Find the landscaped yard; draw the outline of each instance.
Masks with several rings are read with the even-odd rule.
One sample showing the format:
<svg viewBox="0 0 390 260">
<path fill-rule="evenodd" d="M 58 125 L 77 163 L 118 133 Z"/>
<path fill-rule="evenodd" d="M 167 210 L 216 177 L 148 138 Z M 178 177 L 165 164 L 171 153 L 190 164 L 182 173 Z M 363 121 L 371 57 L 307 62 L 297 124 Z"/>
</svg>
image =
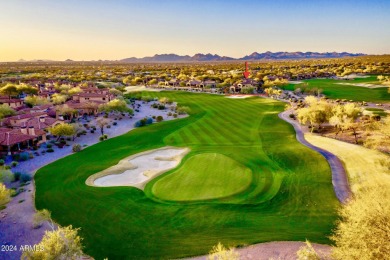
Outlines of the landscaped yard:
<svg viewBox="0 0 390 260">
<path fill-rule="evenodd" d="M 344 99 L 357 101 L 376 102 L 390 102 L 390 96 L 388 93 L 388 86 L 384 85 L 380 88 L 370 88 L 358 86 L 348 85 L 341 85 L 344 84 L 378 84 L 376 76 L 371 76 L 367 78 L 358 78 L 351 80 L 318 79 L 302 80 L 308 84 L 308 88 L 315 88 L 322 89 L 324 94 L 328 97 L 334 99 Z M 297 87 L 301 86 L 298 84 L 290 84 L 284 87 L 284 89 L 289 90 L 293 90 Z"/>
<path fill-rule="evenodd" d="M 336 209 L 339 205 L 333 190 L 329 166 L 322 156 L 297 142 L 292 126 L 278 118 L 278 113 L 284 109 L 285 103 L 262 98 L 230 99 L 217 95 L 170 92 L 157 92 L 154 96 L 167 97 L 191 108 L 191 117 L 164 122 L 136 129 L 126 134 L 97 144 L 53 163 L 39 170 L 35 176 L 36 184 L 36 205 L 38 209 L 47 208 L 52 212 L 53 219 L 60 224 L 79 227 L 86 253 L 98 259 L 141 259 L 162 258 L 167 259 L 204 254 L 219 242 L 230 247 L 277 240 L 309 240 L 313 242 L 326 243 L 336 220 Z M 88 177 L 118 163 L 124 157 L 144 151 L 166 146 L 187 147 L 191 149 L 179 166 L 150 182 L 143 191 L 132 187 L 91 187 L 84 183 Z M 208 191 L 216 184 L 218 189 Z M 208 174 L 215 174 L 212 179 Z M 237 173 L 231 169 L 239 169 Z M 222 172 L 221 166 L 226 167 Z"/>
</svg>

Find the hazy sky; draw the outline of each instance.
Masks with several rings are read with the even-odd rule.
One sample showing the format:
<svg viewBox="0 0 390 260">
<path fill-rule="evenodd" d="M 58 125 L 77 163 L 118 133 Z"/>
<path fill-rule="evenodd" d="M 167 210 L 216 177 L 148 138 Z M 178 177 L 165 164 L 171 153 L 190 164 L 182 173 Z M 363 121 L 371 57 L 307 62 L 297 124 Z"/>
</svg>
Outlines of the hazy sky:
<svg viewBox="0 0 390 260">
<path fill-rule="evenodd" d="M 358 0 L 350 1 L 340 0 L 336 1 L 314 0 L 303 1 L 263 0 L 253 1 L 207 0 L 140 0 L 136 1 L 100 0 L 0 0 L 0 61 L 9 61 L 21 59 L 44 59 L 63 60 L 68 58 L 76 60 L 119 59 L 135 56 L 136 57 L 151 56 L 157 53 L 174 53 L 181 54 L 210 53 L 235 57 L 241 57 L 253 52 L 278 51 L 337 51 L 360 52 L 371 54 L 379 54 L 390 53 L 390 0 Z"/>
</svg>

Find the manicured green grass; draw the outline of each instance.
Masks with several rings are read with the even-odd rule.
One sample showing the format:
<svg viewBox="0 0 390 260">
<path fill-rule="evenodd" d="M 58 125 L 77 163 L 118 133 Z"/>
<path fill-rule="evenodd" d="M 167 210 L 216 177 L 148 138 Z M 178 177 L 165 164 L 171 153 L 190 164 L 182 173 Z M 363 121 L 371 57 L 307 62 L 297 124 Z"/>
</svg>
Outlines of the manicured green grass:
<svg viewBox="0 0 390 260">
<path fill-rule="evenodd" d="M 370 111 L 375 115 L 380 115 L 378 116 L 384 117 L 388 116 L 388 113 L 383 110 L 385 109 L 373 108 L 365 108 L 365 110 Z"/>
<path fill-rule="evenodd" d="M 164 176 L 155 183 L 152 188 L 152 194 L 159 199 L 169 201 L 194 201 L 215 199 L 219 199 L 229 197 L 246 190 L 251 183 L 252 177 L 252 173 L 250 169 L 238 163 L 234 160 L 226 156 L 215 153 L 205 153 L 192 156 L 188 160 L 184 162 L 182 166 L 170 174 Z"/>
<path fill-rule="evenodd" d="M 183 119 L 163 122 L 134 130 L 124 135 L 104 141 L 55 162 L 39 170 L 35 176 L 36 190 L 36 205 L 38 209 L 46 208 L 52 212 L 52 216 L 58 224 L 79 227 L 86 253 L 98 259 L 169 259 L 204 254 L 219 242 L 227 246 L 236 246 L 276 240 L 309 240 L 313 242 L 326 243 L 336 220 L 336 209 L 339 204 L 334 194 L 329 166 L 322 156 L 297 142 L 292 126 L 278 118 L 278 113 L 284 110 L 285 103 L 261 98 L 231 99 L 215 95 L 178 92 L 161 92 L 152 94 L 157 97 L 165 96 L 191 108 L 191 116 Z M 154 183 L 181 169 L 185 162 L 195 155 L 217 153 L 229 157 L 252 171 L 251 183 L 246 190 L 231 197 L 190 203 L 175 201 L 166 202 L 153 198 L 151 191 Z M 190 147 L 191 152 L 184 158 L 182 164 L 149 183 L 144 191 L 131 187 L 116 187 L 102 188 L 86 186 L 85 180 L 91 175 L 118 163 L 124 157 L 144 151 L 166 146 Z"/>
<path fill-rule="evenodd" d="M 308 88 L 316 88 L 323 89 L 323 94 L 330 98 L 335 99 L 344 99 L 357 101 L 376 102 L 390 102 L 390 95 L 386 86 L 382 88 L 372 88 L 372 89 L 363 87 L 347 85 L 341 85 L 337 83 L 359 84 L 357 83 L 370 83 L 374 84 L 376 81 L 376 76 L 371 76 L 368 78 L 363 78 L 351 80 L 345 80 L 323 79 L 317 79 L 303 80 L 308 84 Z M 300 86 L 296 84 L 290 84 L 284 87 L 284 88 L 288 90 L 295 90 L 293 89 Z"/>
</svg>

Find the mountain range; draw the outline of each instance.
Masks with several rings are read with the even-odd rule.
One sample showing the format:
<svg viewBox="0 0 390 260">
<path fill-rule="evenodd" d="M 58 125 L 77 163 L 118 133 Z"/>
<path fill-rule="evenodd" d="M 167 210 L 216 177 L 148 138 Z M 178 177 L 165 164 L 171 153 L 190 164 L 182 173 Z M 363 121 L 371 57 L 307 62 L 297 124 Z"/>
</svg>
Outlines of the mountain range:
<svg viewBox="0 0 390 260">
<path fill-rule="evenodd" d="M 214 61 L 223 61 L 246 60 L 272 60 L 295 59 L 300 59 L 323 58 L 334 58 L 349 57 L 362 56 L 367 54 L 359 53 L 337 52 L 326 52 L 322 53 L 316 52 L 268 52 L 270 51 L 262 53 L 254 52 L 241 58 L 235 58 L 224 56 L 220 56 L 216 54 L 203 54 L 199 53 L 192 56 L 187 55 L 167 54 L 157 54 L 151 57 L 135 58 L 137 57 L 126 58 L 119 61 L 124 62 L 135 63 L 138 62 L 191 62 Z"/>
<path fill-rule="evenodd" d="M 197 62 L 232 61 L 240 61 L 245 60 L 249 61 L 264 60 L 275 60 L 298 59 L 330 58 L 353 57 L 367 55 L 362 53 L 336 52 L 322 52 L 324 53 L 316 52 L 272 52 L 268 51 L 263 53 L 253 52 L 252 54 L 239 58 L 235 58 L 224 56 L 220 56 L 216 54 L 206 54 L 198 53 L 192 56 L 187 55 L 167 54 L 157 54 L 153 56 L 149 57 L 138 58 L 134 57 L 117 60 L 98 60 L 98 62 L 114 62 L 141 63 L 145 63 L 184 62 Z M 44 59 L 27 60 L 21 59 L 17 62 L 61 62 L 57 61 Z M 68 58 L 65 62 L 78 62 Z"/>
</svg>

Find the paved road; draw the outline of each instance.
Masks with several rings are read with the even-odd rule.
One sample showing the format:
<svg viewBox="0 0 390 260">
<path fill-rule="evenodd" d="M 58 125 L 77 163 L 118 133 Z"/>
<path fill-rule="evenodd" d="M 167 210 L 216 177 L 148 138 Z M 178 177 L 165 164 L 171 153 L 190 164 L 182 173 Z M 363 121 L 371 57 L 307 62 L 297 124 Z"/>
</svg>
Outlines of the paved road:
<svg viewBox="0 0 390 260">
<path fill-rule="evenodd" d="M 297 121 L 292 120 L 289 116 L 293 111 L 288 110 L 279 114 L 279 117 L 293 126 L 296 132 L 296 137 L 299 142 L 308 147 L 318 152 L 323 155 L 328 162 L 331 168 L 332 174 L 332 182 L 334 189 L 336 195 L 340 202 L 345 203 L 350 196 L 351 192 L 346 173 L 341 161 L 338 157 L 331 153 L 325 150 L 315 146 L 309 143 L 304 137 L 304 133 L 300 125 Z"/>
</svg>

